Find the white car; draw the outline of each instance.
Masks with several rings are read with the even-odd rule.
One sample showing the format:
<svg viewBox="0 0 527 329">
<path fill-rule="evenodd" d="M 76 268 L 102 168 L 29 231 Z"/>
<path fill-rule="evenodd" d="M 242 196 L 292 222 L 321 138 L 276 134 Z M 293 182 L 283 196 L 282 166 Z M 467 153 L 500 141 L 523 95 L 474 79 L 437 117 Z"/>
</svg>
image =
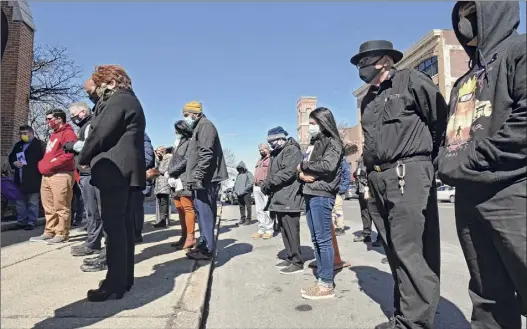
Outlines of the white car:
<svg viewBox="0 0 527 329">
<path fill-rule="evenodd" d="M 437 188 L 437 200 L 440 201 L 444 202 L 449 201 L 447 202 L 454 203 L 455 201 L 455 187 L 453 187 L 446 185 L 444 185 Z"/>
</svg>

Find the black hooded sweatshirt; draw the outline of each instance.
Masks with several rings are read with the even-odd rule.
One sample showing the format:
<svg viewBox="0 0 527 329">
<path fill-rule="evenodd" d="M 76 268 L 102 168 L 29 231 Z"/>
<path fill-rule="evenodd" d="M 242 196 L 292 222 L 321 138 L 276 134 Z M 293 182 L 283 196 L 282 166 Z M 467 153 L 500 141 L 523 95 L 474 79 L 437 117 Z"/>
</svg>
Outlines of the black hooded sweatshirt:
<svg viewBox="0 0 527 329">
<path fill-rule="evenodd" d="M 449 185 L 463 187 L 486 185 L 496 183 L 507 184 L 527 178 L 527 151 L 526 44 L 526 37 L 517 33 L 519 22 L 519 2 L 503 1 L 482 2 L 476 1 L 478 47 L 467 46 L 458 28 L 460 2 L 455 5 L 452 16 L 455 33 L 471 60 L 469 71 L 455 83 L 451 94 L 450 111 L 446 134 L 438 161 L 439 179 Z"/>
</svg>

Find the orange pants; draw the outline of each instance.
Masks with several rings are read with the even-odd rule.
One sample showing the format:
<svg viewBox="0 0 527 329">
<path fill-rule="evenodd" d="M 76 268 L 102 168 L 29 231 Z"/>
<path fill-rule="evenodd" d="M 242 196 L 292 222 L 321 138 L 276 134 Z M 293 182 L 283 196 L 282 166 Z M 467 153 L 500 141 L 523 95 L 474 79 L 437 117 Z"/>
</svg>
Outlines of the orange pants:
<svg viewBox="0 0 527 329">
<path fill-rule="evenodd" d="M 194 235 L 195 231 L 195 224 L 196 216 L 193 204 L 192 198 L 188 196 L 182 196 L 174 198 L 174 203 L 179 215 L 180 223 L 182 230 L 182 236 L 187 236 Z"/>
</svg>

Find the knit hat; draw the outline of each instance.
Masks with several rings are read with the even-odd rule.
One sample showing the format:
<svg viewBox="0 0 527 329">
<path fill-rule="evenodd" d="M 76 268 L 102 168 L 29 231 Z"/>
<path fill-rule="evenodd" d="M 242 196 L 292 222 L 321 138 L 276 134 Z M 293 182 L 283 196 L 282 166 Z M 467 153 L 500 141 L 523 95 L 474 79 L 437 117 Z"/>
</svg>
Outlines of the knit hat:
<svg viewBox="0 0 527 329">
<path fill-rule="evenodd" d="M 278 127 L 272 128 L 268 131 L 267 138 L 268 142 L 270 143 L 278 139 L 286 139 L 288 135 L 288 132 L 284 130 L 281 126 L 276 126 Z"/>
<path fill-rule="evenodd" d="M 202 113 L 202 103 L 201 103 L 197 101 L 191 101 L 187 103 L 186 103 L 184 107 L 183 108 L 183 112 L 197 113 L 198 114 Z"/>
</svg>

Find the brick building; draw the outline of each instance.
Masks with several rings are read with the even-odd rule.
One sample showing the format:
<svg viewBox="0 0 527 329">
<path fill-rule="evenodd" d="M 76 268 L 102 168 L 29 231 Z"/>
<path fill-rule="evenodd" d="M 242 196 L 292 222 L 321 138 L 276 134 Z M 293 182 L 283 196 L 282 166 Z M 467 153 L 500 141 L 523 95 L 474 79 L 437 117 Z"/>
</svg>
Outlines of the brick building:
<svg viewBox="0 0 527 329">
<path fill-rule="evenodd" d="M 33 58 L 33 44 L 35 28 L 31 13 L 27 1 L 1 1 L 1 8 L 5 13 L 7 18 L 9 35 L 6 48 L 1 63 L 1 124 L 0 128 L 1 144 L 1 153 L 2 159 L 9 154 L 14 143 L 19 139 L 18 132 L 18 126 L 28 123 L 29 105 L 29 95 L 30 89 Z"/>
<path fill-rule="evenodd" d="M 409 49 L 404 54 L 404 58 L 395 66 L 400 69 L 405 68 L 415 68 L 429 74 L 444 96 L 448 104 L 451 91 L 455 81 L 465 73 L 468 69 L 468 57 L 457 39 L 453 30 L 441 30 L 435 29 L 427 34 Z M 360 111 L 360 104 L 368 89 L 368 85 L 364 84 L 352 94 L 357 98 L 357 114 L 359 130 L 361 135 L 357 140 L 361 140 L 360 153 L 362 153 L 362 129 L 360 125 L 361 116 Z"/>
<path fill-rule="evenodd" d="M 309 137 L 309 115 L 313 110 L 317 108 L 317 97 L 302 96 L 297 103 L 297 123 L 298 141 L 300 145 L 303 152 L 306 150 L 310 142 Z"/>
</svg>

